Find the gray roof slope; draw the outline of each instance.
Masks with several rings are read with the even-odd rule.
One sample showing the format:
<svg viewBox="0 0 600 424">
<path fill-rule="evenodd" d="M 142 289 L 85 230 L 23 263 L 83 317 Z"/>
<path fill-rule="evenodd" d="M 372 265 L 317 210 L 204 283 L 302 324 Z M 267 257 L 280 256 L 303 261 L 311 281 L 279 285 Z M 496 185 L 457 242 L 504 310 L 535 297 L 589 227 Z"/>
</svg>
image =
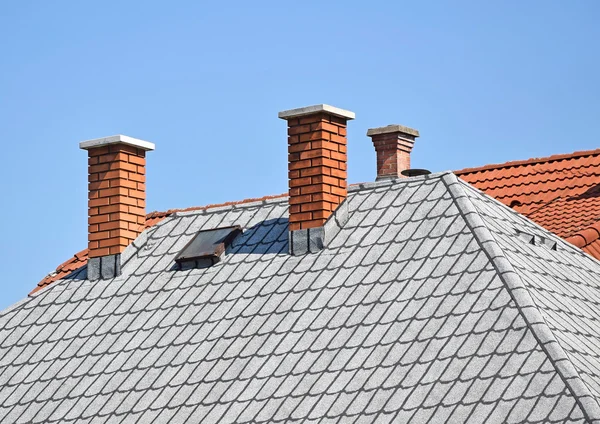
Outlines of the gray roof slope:
<svg viewBox="0 0 600 424">
<path fill-rule="evenodd" d="M 0 314 L 0 422 L 83 422 L 87 423 L 190 422 L 254 423 L 263 422 L 376 423 L 395 422 L 588 422 L 599 419 L 588 380 L 597 382 L 595 369 L 573 337 L 587 338 L 573 327 L 564 332 L 574 349 L 557 335 L 569 359 L 577 355 L 589 361 L 576 369 L 552 340 L 549 326 L 535 318 L 541 313 L 554 317 L 562 327 L 571 325 L 571 316 L 582 317 L 547 303 L 539 310 L 521 293 L 528 274 L 516 274 L 503 248 L 518 251 L 521 247 L 507 228 L 493 234 L 503 215 L 484 196 L 463 186 L 451 173 L 395 182 L 364 185 L 349 193 L 349 220 L 329 247 L 316 254 L 295 257 L 287 254 L 287 201 L 281 200 L 177 214 L 143 233 L 124 253 L 123 275 L 110 281 L 62 280 Z M 222 262 L 210 268 L 173 271 L 173 258 L 198 230 L 236 224 L 246 228 Z M 530 251 L 522 269 L 544 271 L 544 266 Z M 576 266 L 597 272 L 599 265 L 582 256 Z M 526 285 L 540 285 L 541 300 L 554 294 L 539 279 Z M 580 284 L 594 286 L 584 273 Z"/>
<path fill-rule="evenodd" d="M 496 200 L 483 195 L 471 186 L 463 182 L 463 188 L 470 201 L 517 274 L 540 312 L 544 322 L 556 337 L 556 342 L 566 355 L 566 364 L 571 363 L 581 377 L 588 391 L 586 395 L 595 397 L 596 404 L 600 401 L 600 268 L 597 261 L 555 235 L 508 208 L 499 208 Z M 517 229 L 535 236 L 538 241 L 535 245 L 524 243 L 515 243 L 515 234 Z M 541 240 L 553 241 L 558 247 L 556 251 L 550 249 Z"/>
</svg>

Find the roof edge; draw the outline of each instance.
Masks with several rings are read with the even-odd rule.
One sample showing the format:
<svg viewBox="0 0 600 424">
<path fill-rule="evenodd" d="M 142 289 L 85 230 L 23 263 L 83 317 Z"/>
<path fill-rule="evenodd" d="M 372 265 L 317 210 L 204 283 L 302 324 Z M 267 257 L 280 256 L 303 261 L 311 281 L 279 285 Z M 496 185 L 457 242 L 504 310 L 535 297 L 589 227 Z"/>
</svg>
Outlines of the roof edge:
<svg viewBox="0 0 600 424">
<path fill-rule="evenodd" d="M 447 174 L 443 179 L 461 214 L 478 242 L 496 269 L 500 278 L 503 282 L 520 313 L 542 349 L 548 357 L 559 375 L 588 420 L 600 420 L 600 406 L 579 374 L 564 350 L 547 324 L 525 285 L 507 258 L 464 190 L 462 183 L 455 174 Z"/>
<path fill-rule="evenodd" d="M 600 238 L 600 220 L 595 222 L 588 227 L 564 239 L 568 242 L 581 249 L 589 245 L 594 242 Z"/>
<path fill-rule="evenodd" d="M 532 158 L 523 160 L 511 161 L 503 163 L 491 164 L 478 167 L 465 168 L 465 169 L 454 171 L 456 175 L 468 174 L 502 168 L 507 168 L 525 165 L 531 165 L 546 162 L 551 162 L 588 156 L 600 155 L 600 149 L 594 149 L 596 150 L 578 151 L 567 154 L 560 154 L 537 158 Z"/>
</svg>

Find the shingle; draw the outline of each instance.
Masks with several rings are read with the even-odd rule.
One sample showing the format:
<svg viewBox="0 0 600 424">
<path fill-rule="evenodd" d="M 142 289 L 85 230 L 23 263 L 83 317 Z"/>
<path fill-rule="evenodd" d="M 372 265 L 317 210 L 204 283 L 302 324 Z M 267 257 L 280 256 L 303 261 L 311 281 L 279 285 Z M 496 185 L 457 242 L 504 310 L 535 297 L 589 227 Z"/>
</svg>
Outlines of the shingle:
<svg viewBox="0 0 600 424">
<path fill-rule="evenodd" d="M 592 268 L 600 276 L 600 268 L 565 250 L 536 252 L 536 246 L 520 249 L 508 231 L 519 220 L 478 195 L 456 186 L 461 184 L 445 175 L 374 185 L 349 192 L 350 217 L 331 245 L 318 253 L 296 257 L 288 256 L 285 203 L 233 207 L 174 215 L 147 232 L 129 260 L 119 281 L 79 284 L 67 294 L 59 283 L 0 318 L 0 388 L 0 420 L 19 422 L 46 417 L 66 423 L 70 420 L 192 422 L 380 422 L 467 421 L 538 420 L 583 416 L 566 385 L 538 343 L 511 285 L 495 269 L 496 252 L 508 260 L 535 295 L 543 315 L 592 389 L 600 370 L 595 364 L 600 337 L 595 317 L 600 297 L 596 284 L 585 279 Z M 173 256 L 197 230 L 223 225 L 241 225 L 247 229 L 219 264 L 204 270 L 171 271 Z M 475 211 L 487 225 L 474 235 L 465 205 Z M 496 231 L 493 255 L 480 244 L 487 231 Z M 572 274 L 577 285 L 570 289 Z"/>
</svg>

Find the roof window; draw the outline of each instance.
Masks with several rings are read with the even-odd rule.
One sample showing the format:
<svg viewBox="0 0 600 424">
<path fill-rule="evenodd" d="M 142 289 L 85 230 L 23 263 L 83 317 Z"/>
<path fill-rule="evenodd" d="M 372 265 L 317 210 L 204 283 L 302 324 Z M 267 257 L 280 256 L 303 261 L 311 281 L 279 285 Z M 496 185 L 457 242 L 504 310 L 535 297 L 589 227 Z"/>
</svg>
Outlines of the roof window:
<svg viewBox="0 0 600 424">
<path fill-rule="evenodd" d="M 196 235 L 182 250 L 175 259 L 180 269 L 199 268 L 206 268 L 220 261 L 222 255 L 235 239 L 242 231 L 240 226 L 226 227 L 199 231 Z"/>
</svg>

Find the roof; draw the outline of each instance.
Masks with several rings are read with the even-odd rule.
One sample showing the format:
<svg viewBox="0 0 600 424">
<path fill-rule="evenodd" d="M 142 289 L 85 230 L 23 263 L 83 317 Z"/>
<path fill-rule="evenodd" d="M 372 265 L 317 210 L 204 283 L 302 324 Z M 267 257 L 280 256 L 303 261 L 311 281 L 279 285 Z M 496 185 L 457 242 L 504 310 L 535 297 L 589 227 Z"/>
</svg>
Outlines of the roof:
<svg viewBox="0 0 600 424">
<path fill-rule="evenodd" d="M 600 149 L 540 158 L 496 164 L 456 171 L 456 175 L 521 213 L 600 260 L 600 190 L 595 182 L 600 175 Z M 73 273 L 87 263 L 87 248 L 57 267 L 57 269 L 42 279 L 32 291 L 33 294 L 38 290 Z M 182 209 L 174 209 L 164 212 L 153 212 L 147 215 L 146 229 L 176 212 L 206 209 L 212 207 L 251 202 L 267 199 L 284 197 L 286 194 L 262 197 L 233 202 Z"/>
<path fill-rule="evenodd" d="M 88 249 L 84 249 L 57 267 L 56 270 L 50 273 L 42 279 L 30 293 L 32 294 L 45 287 L 59 280 L 70 277 L 76 277 L 76 272 L 86 265 L 88 260 Z M 282 198 L 288 194 L 282 194 L 280 195 L 271 195 L 258 198 L 251 198 L 238 201 L 227 202 L 219 204 L 212 204 L 204 206 L 193 207 L 182 209 L 172 209 L 163 212 L 157 211 L 152 212 L 146 215 L 145 229 L 149 228 L 155 225 L 161 221 L 177 212 L 193 211 L 233 205 L 249 203 L 277 198 Z"/>
<path fill-rule="evenodd" d="M 600 149 L 546 157 L 460 170 L 455 173 L 461 178 L 536 222 L 597 258 L 600 259 L 600 157 Z"/>
<path fill-rule="evenodd" d="M 371 423 L 402 422 L 600 422 L 600 263 L 561 239 L 447 173 L 401 180 L 366 184 L 349 189 L 348 220 L 329 245 L 318 253 L 296 256 L 287 254 L 287 197 L 172 214 L 146 230 L 123 253 L 122 275 L 112 280 L 89 282 L 83 267 L 75 276 L 54 283 L 0 314 L 0 422 L 172 422 L 274 423 L 283 422 Z M 199 230 L 239 224 L 246 229 L 219 263 L 209 268 L 174 271 L 174 256 Z M 529 234 L 536 243 L 531 244 L 518 234 Z"/>
</svg>

